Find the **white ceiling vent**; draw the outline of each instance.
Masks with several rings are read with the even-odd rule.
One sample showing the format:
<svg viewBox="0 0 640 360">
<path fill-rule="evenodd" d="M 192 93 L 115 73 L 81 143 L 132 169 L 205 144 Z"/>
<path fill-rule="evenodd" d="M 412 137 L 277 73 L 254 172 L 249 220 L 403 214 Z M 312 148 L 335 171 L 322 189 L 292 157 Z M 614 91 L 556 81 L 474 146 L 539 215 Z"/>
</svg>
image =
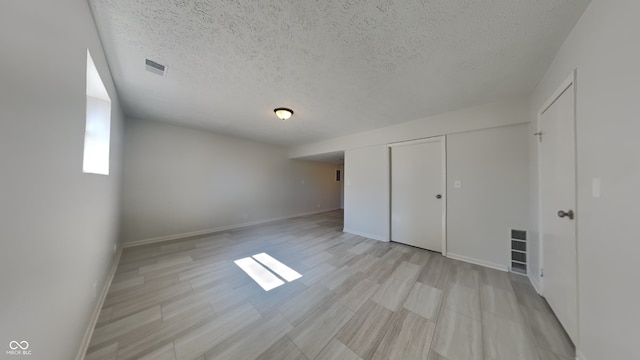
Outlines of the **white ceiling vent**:
<svg viewBox="0 0 640 360">
<path fill-rule="evenodd" d="M 165 76 L 167 67 L 154 61 L 147 59 L 145 59 L 145 66 L 146 70 L 153 73 L 161 76 Z"/>
</svg>

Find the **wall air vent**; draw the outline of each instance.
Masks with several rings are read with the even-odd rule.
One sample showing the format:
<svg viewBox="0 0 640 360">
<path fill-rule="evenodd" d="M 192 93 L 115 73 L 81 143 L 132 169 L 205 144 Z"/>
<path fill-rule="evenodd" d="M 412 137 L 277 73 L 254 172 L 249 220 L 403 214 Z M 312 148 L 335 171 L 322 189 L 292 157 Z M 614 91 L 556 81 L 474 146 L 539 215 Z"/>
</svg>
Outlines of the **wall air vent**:
<svg viewBox="0 0 640 360">
<path fill-rule="evenodd" d="M 153 73 L 161 76 L 165 76 L 166 70 L 166 66 L 158 63 L 154 61 L 147 59 L 145 59 L 145 66 L 146 70 Z"/>
<path fill-rule="evenodd" d="M 527 275 L 527 233 L 525 230 L 521 230 L 511 229 L 511 272 Z"/>
</svg>

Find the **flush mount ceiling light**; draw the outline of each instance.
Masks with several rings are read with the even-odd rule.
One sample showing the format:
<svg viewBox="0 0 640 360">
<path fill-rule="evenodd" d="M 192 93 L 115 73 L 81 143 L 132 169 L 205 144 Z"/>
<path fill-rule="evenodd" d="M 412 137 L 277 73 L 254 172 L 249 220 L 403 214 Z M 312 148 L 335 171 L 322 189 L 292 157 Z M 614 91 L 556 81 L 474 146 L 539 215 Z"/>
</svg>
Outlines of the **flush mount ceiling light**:
<svg viewBox="0 0 640 360">
<path fill-rule="evenodd" d="M 274 111 L 277 117 L 284 121 L 285 120 L 289 119 L 293 114 L 293 111 L 290 109 L 281 107 L 279 108 L 274 109 Z"/>
</svg>

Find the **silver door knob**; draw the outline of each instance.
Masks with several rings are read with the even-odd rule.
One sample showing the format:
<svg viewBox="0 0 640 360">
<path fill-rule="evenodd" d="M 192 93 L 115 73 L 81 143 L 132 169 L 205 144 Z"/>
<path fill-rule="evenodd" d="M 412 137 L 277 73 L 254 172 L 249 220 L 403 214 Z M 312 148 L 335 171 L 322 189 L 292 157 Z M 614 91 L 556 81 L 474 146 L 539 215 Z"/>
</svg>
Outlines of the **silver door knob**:
<svg viewBox="0 0 640 360">
<path fill-rule="evenodd" d="M 560 218 L 562 218 L 567 217 L 572 220 L 574 219 L 574 214 L 573 210 L 569 210 L 566 212 L 561 210 L 557 213 Z"/>
</svg>

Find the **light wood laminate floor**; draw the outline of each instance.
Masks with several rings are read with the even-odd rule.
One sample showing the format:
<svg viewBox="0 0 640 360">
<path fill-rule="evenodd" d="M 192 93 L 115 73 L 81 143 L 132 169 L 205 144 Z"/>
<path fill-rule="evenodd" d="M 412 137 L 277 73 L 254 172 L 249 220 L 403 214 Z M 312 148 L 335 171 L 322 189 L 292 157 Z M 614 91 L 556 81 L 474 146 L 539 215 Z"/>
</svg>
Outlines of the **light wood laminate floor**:
<svg viewBox="0 0 640 360">
<path fill-rule="evenodd" d="M 342 232 L 342 211 L 317 214 L 201 237 L 128 248 L 123 253 L 92 338 L 86 359 L 249 360 L 403 359 L 458 360 L 568 360 L 574 357 L 573 347 L 544 300 L 538 296 L 526 278 L 449 259 L 438 254 L 400 244 L 380 242 Z M 302 274 L 301 278 L 266 292 L 238 267 L 233 261 L 264 252 Z"/>
</svg>

